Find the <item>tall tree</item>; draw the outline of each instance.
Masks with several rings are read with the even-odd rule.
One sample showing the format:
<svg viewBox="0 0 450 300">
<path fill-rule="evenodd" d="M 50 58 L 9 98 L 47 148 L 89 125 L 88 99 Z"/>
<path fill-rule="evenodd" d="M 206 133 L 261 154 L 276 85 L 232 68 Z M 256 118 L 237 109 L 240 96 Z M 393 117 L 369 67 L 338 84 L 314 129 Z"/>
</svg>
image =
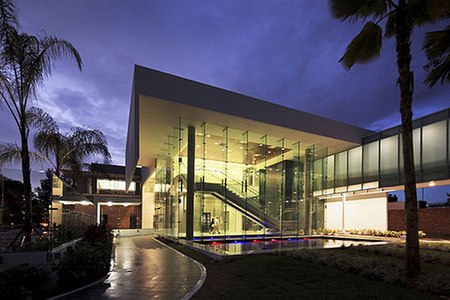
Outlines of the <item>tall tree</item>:
<svg viewBox="0 0 450 300">
<path fill-rule="evenodd" d="M 61 133 L 59 127 L 50 115 L 37 108 L 32 107 L 30 110 L 28 121 L 33 121 L 33 126 L 36 132 L 33 143 L 35 150 L 29 152 L 31 160 L 38 163 L 49 163 L 52 167 L 52 171 L 59 177 L 63 177 L 63 170 L 70 170 L 71 179 L 73 185 L 73 179 L 89 157 L 98 157 L 102 158 L 104 163 L 109 163 L 111 158 L 106 137 L 100 130 L 80 127 L 74 127 L 65 133 Z M 10 163 L 21 161 L 21 156 L 22 152 L 20 146 L 14 143 L 0 144 L 0 166 Z"/>
<path fill-rule="evenodd" d="M 61 133 L 58 127 L 50 124 L 50 127 L 37 133 L 34 138 L 34 148 L 41 152 L 40 156 L 46 158 L 48 162 L 52 164 L 56 176 L 61 177 L 63 169 L 70 170 L 72 178 L 72 185 L 75 185 L 75 179 L 80 168 L 88 157 L 99 156 L 103 159 L 105 163 L 109 163 L 111 158 L 108 148 L 108 144 L 105 136 L 100 130 L 87 128 L 75 127 L 71 129 L 65 134 Z"/>
<path fill-rule="evenodd" d="M 412 127 L 412 105 L 414 80 L 411 68 L 411 35 L 413 30 L 428 23 L 433 23 L 448 18 L 450 14 L 450 1 L 446 0 L 334 0 L 328 0 L 328 5 L 333 17 L 344 22 L 353 22 L 362 20 L 366 22 L 361 31 L 350 43 L 340 61 L 346 69 L 350 69 L 355 63 L 360 64 L 368 63 L 379 56 L 382 48 L 383 30 L 380 25 L 384 25 L 384 37 L 389 38 L 395 38 L 398 75 L 398 83 L 400 91 L 400 109 L 402 129 L 402 135 L 406 204 L 405 202 L 407 235 L 406 240 L 406 276 L 413 279 L 420 271 L 420 261 L 418 231 L 418 220 L 416 182 L 413 154 Z"/>
<path fill-rule="evenodd" d="M 6 106 L 10 112 L 19 130 L 23 181 L 24 185 L 25 213 L 25 223 L 24 227 L 25 237 L 25 243 L 29 243 L 31 239 L 31 234 L 32 224 L 31 219 L 32 213 L 31 209 L 32 194 L 30 174 L 30 158 L 28 140 L 32 122 L 29 113 L 30 104 L 36 93 L 36 89 L 43 84 L 44 79 L 51 75 L 52 63 L 55 59 L 62 57 L 69 57 L 75 59 L 77 65 L 80 70 L 82 69 L 82 61 L 78 52 L 70 42 L 51 36 L 46 36 L 42 38 L 18 32 L 14 25 L 7 24 L 4 32 L 5 36 L 2 41 L 0 56 L 0 96 L 1 100 Z M 0 13 L 4 11 L 6 5 L 11 11 L 15 10 L 10 1 L 1 1 L 0 5 L 5 5 L 0 7 Z M 2 18 L 0 24 L 4 24 L 6 21 Z M 0 17 L 5 18 L 1 14 Z"/>
</svg>

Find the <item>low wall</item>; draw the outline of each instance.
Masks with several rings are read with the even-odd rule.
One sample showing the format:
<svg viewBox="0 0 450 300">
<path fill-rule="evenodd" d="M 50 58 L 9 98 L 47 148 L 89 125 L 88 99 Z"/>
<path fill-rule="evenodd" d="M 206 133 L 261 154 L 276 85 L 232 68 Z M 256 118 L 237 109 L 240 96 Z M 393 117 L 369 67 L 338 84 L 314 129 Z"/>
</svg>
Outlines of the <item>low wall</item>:
<svg viewBox="0 0 450 300">
<path fill-rule="evenodd" d="M 419 230 L 423 231 L 428 234 L 441 234 L 450 235 L 450 208 L 426 208 L 422 209 L 419 209 Z M 397 230 L 395 231 L 405 230 L 405 210 L 388 210 L 388 229 L 391 230 Z"/>
<path fill-rule="evenodd" d="M 44 267 L 54 263 L 59 263 L 68 247 L 74 246 L 80 239 L 76 239 L 71 241 L 57 247 L 53 248 L 52 253 L 45 251 L 19 252 L 8 252 L 0 253 L 0 272 L 18 265 L 23 264 L 28 264 L 37 267 L 41 266 Z"/>
</svg>

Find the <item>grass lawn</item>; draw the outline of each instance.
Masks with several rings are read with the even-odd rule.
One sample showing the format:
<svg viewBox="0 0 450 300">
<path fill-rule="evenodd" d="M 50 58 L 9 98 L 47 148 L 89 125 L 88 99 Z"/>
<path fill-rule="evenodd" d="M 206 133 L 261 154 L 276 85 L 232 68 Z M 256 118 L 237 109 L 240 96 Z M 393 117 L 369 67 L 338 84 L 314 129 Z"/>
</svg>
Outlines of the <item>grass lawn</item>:
<svg viewBox="0 0 450 300">
<path fill-rule="evenodd" d="M 202 263 L 207 268 L 207 278 L 202 288 L 194 295 L 193 299 L 440 299 L 436 296 L 396 285 L 370 279 L 358 274 L 342 271 L 334 267 L 322 265 L 292 256 L 278 255 L 252 255 L 228 258 L 222 261 L 217 262 L 202 254 L 177 244 L 171 245 Z M 327 251 L 344 251 L 343 249 L 326 250 Z M 349 255 L 355 255 L 349 251 Z"/>
</svg>

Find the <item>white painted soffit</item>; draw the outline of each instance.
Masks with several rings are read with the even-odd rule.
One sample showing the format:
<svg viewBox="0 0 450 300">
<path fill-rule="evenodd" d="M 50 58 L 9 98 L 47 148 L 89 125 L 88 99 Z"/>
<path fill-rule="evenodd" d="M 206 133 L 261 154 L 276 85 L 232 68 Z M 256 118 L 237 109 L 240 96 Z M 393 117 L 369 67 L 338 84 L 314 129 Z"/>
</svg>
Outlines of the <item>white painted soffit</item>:
<svg viewBox="0 0 450 300">
<path fill-rule="evenodd" d="M 140 109 L 139 116 L 139 154 L 138 165 L 145 166 L 152 166 L 155 158 L 160 155 L 168 136 L 173 134 L 173 128 L 179 127 L 179 118 L 181 117 L 184 122 L 192 122 L 184 125 L 189 125 L 198 126 L 204 122 L 215 125 L 226 126 L 244 131 L 249 131 L 287 139 L 309 144 L 317 144 L 328 147 L 328 152 L 333 153 L 359 145 L 358 143 L 346 141 L 292 129 L 221 113 L 165 100 L 158 99 L 146 96 L 141 96 L 139 105 Z"/>
</svg>

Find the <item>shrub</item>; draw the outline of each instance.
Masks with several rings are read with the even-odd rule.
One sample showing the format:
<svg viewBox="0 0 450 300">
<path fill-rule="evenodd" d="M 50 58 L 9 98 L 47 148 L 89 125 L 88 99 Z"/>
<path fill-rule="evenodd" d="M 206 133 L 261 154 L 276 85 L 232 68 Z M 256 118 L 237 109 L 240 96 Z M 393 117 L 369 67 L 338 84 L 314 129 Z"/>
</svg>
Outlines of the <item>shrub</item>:
<svg viewBox="0 0 450 300">
<path fill-rule="evenodd" d="M 22 264 L 4 271 L 0 273 L 0 294 L 3 299 L 28 299 L 33 298 L 41 292 L 44 285 L 48 280 L 48 273 L 41 269 L 26 264 Z"/>
<path fill-rule="evenodd" d="M 308 249 L 304 250 L 288 252 L 282 254 L 295 257 L 302 260 L 333 267 L 348 272 L 359 274 L 365 277 L 403 286 L 407 285 L 404 266 L 405 247 L 402 243 L 397 245 L 369 246 L 360 245 L 347 247 L 343 249 L 325 250 L 316 250 L 312 251 Z M 419 290 L 440 295 L 450 296 L 450 272 L 447 270 L 450 265 L 450 253 L 444 250 L 434 250 L 426 246 L 421 245 L 421 259 L 424 264 L 423 267 L 424 274 L 420 275 L 416 283 L 416 288 Z"/>
<path fill-rule="evenodd" d="M 58 267 L 58 288 L 64 290 L 78 287 L 89 283 L 99 279 L 107 274 L 110 268 L 111 253 L 113 236 L 110 229 L 104 226 L 94 225 L 90 225 L 87 229 L 83 238 L 73 249 L 68 249 Z"/>
<path fill-rule="evenodd" d="M 352 229 L 347 231 L 348 233 L 356 235 L 368 235 L 372 236 L 391 237 L 396 237 L 398 238 L 406 236 L 406 231 L 400 231 L 386 230 L 386 231 L 371 229 L 360 229 L 358 230 Z M 426 233 L 422 231 L 418 231 L 419 237 L 420 238 L 426 237 Z"/>
</svg>

